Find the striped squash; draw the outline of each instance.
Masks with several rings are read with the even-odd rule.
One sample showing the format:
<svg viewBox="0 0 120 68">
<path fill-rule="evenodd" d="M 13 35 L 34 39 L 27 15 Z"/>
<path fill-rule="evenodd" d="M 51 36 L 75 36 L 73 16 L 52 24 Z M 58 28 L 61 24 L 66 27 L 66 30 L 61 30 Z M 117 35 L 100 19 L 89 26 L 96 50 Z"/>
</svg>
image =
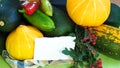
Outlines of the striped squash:
<svg viewBox="0 0 120 68">
<path fill-rule="evenodd" d="M 108 17 L 110 13 L 110 7 L 111 3 L 110 5 L 110 0 L 67 0 L 66 5 L 67 12 L 71 19 L 77 24 L 83 26 L 98 26 L 104 23 L 104 22 Z"/>
<path fill-rule="evenodd" d="M 95 33 L 97 37 L 97 41 L 96 48 L 102 53 L 110 57 L 115 59 L 120 60 L 120 29 L 112 26 L 103 24 L 104 25 L 102 25 L 98 27 L 94 27 L 93 30 Z"/>
<path fill-rule="evenodd" d="M 118 60 L 120 60 L 120 29 L 109 25 L 103 24 L 100 26 L 92 27 L 92 29 L 97 38 L 95 48 L 101 53 L 111 58 Z M 78 26 L 77 29 L 77 31 L 79 35 L 79 39 L 83 39 L 84 35 L 84 29 L 82 27 Z"/>
</svg>

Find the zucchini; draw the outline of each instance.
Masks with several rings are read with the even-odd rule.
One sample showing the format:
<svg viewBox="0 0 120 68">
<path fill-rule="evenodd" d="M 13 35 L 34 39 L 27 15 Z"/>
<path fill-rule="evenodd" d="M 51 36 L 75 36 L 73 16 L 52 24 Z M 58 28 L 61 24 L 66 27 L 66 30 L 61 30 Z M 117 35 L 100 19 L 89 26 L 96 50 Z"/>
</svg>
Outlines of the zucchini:
<svg viewBox="0 0 120 68">
<path fill-rule="evenodd" d="M 49 0 L 53 6 L 57 6 L 55 7 L 62 9 L 60 10 L 66 11 L 66 1 L 68 0 Z"/>
<path fill-rule="evenodd" d="M 120 60 L 120 29 L 109 25 L 104 25 L 106 24 L 100 26 L 92 29 L 94 30 L 94 31 L 97 37 L 96 48 L 102 53 L 110 57 L 115 59 Z"/>
<path fill-rule="evenodd" d="M 111 3 L 111 11 L 109 16 L 105 23 L 106 24 L 114 26 L 120 28 L 120 8 L 117 4 Z"/>
<path fill-rule="evenodd" d="M 21 8 L 19 0 L 0 0 L 0 31 L 6 32 L 10 32 L 16 28 L 21 22 L 21 15 L 18 11 L 19 8 Z"/>
<path fill-rule="evenodd" d="M 55 24 L 56 28 L 52 31 L 48 32 L 44 32 L 44 35 L 47 36 L 53 36 L 51 37 L 58 36 L 65 36 L 69 34 L 70 33 L 74 32 L 74 28 L 75 24 L 74 23 L 69 17 L 66 12 L 62 11 L 60 8 L 53 6 L 53 13 L 54 11 L 53 16 L 50 17 L 53 19 L 53 20 Z"/>
<path fill-rule="evenodd" d="M 0 54 L 1 56 L 2 52 L 5 48 L 6 37 L 7 37 L 9 33 L 5 32 L 0 32 Z"/>
<path fill-rule="evenodd" d="M 112 58 L 118 60 L 120 60 L 120 29 L 109 25 L 103 24 L 103 25 L 95 27 L 92 28 L 94 33 L 97 37 L 96 43 L 95 47 L 100 53 Z M 80 39 L 83 39 L 84 35 L 84 29 L 79 27 L 78 29 L 77 27 L 77 31 L 78 31 L 80 35 Z"/>
</svg>

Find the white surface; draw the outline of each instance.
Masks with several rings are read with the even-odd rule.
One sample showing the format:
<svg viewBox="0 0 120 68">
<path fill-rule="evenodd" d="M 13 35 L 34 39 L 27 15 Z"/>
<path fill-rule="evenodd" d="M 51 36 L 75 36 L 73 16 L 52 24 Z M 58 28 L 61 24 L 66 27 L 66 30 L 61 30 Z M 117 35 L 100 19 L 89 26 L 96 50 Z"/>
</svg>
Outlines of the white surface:
<svg viewBox="0 0 120 68">
<path fill-rule="evenodd" d="M 34 60 L 58 60 L 63 59 L 61 60 L 72 59 L 68 56 L 63 54 L 62 51 L 63 50 L 66 48 L 70 49 L 68 48 L 74 48 L 75 44 L 74 40 L 75 38 L 76 37 L 66 36 L 62 37 L 64 36 L 61 37 L 50 37 L 52 38 L 48 37 L 50 38 L 46 37 L 40 38 L 36 38 L 35 43 L 34 58 Z"/>
</svg>

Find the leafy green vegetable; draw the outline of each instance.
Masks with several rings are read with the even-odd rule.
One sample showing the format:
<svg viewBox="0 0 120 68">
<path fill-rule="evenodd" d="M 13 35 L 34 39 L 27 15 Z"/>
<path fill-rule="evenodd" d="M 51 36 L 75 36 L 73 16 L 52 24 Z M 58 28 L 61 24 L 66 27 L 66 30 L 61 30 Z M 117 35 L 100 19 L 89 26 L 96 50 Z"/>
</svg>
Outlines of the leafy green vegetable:
<svg viewBox="0 0 120 68">
<path fill-rule="evenodd" d="M 98 56 L 99 56 L 98 52 L 94 49 L 93 44 L 93 42 L 96 42 L 96 38 L 94 35 L 94 38 L 92 37 L 93 35 L 92 31 L 90 31 L 88 27 L 88 29 L 82 29 L 84 28 L 76 25 L 75 32 L 76 39 L 75 42 L 75 48 L 74 49 L 70 49 L 64 48 L 66 49 L 61 52 L 64 53 L 64 54 L 69 56 L 73 58 L 74 63 L 72 67 L 70 68 L 77 68 L 81 67 L 82 68 L 86 65 L 88 67 L 95 66 L 96 68 L 97 64 L 96 66 Z M 84 30 L 83 31 L 82 33 L 80 29 Z M 87 40 L 84 39 L 85 37 L 86 39 Z M 92 36 L 91 35 L 92 33 Z"/>
</svg>

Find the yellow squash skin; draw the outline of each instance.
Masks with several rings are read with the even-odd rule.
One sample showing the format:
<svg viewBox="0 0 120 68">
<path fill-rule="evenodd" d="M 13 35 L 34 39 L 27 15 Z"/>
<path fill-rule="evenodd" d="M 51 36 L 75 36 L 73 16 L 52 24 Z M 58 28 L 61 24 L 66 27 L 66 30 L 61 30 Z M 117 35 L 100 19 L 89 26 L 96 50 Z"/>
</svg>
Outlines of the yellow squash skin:
<svg viewBox="0 0 120 68">
<path fill-rule="evenodd" d="M 67 0 L 66 7 L 68 14 L 73 21 L 77 24 L 83 26 L 98 26 L 104 23 L 105 21 L 108 17 L 110 13 L 110 9 L 111 3 L 110 5 L 110 0 Z"/>
<path fill-rule="evenodd" d="M 34 50 L 35 38 L 38 38 L 43 37 L 43 34 L 37 29 L 35 27 L 23 25 L 18 26 L 14 31 L 12 31 L 8 36 L 6 42 L 6 49 L 10 55 L 11 56 L 15 59 L 19 60 L 32 59 L 34 54 Z"/>
</svg>

